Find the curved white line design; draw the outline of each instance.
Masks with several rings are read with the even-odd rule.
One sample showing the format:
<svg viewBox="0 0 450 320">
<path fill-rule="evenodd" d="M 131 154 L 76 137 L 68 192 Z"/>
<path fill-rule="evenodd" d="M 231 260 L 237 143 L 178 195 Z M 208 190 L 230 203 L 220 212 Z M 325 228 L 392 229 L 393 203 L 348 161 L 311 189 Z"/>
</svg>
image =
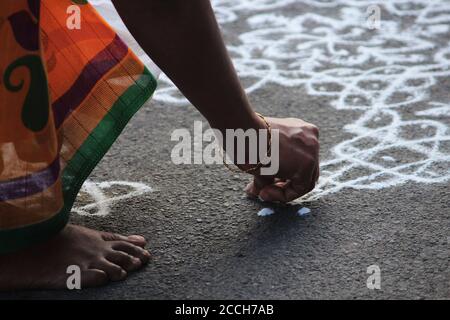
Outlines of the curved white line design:
<svg viewBox="0 0 450 320">
<path fill-rule="evenodd" d="M 88 204 L 72 208 L 72 212 L 85 216 L 106 216 L 110 213 L 112 205 L 119 201 L 141 196 L 147 193 L 153 192 L 153 189 L 145 184 L 136 182 L 120 181 L 95 182 L 87 180 L 83 185 L 79 195 L 91 197 L 91 202 Z M 127 190 L 113 196 L 107 196 L 107 192 L 110 193 L 117 193 L 117 187 Z"/>
<path fill-rule="evenodd" d="M 426 184 L 445 182 L 450 179 L 450 135 L 449 131 L 450 111 L 450 94 L 437 96 L 432 88 L 443 87 L 443 81 L 450 77 L 450 2 L 445 0 L 426 1 L 418 0 L 400 0 L 380 1 L 381 15 L 381 29 L 369 30 L 366 26 L 366 10 L 374 1 L 333 0 L 212 0 L 225 36 L 233 38 L 233 27 L 238 23 L 247 29 L 227 47 L 234 58 L 234 62 L 240 76 L 248 84 L 246 92 L 250 93 L 269 84 L 275 84 L 286 87 L 304 87 L 309 95 L 329 98 L 332 107 L 338 110 L 348 110 L 358 113 L 358 118 L 347 124 L 335 124 L 353 135 L 350 139 L 338 143 L 321 164 L 322 176 L 315 191 L 307 197 L 314 198 L 340 191 L 345 188 L 362 189 L 380 189 L 409 182 Z M 161 89 L 155 94 L 155 99 L 170 104 L 183 105 L 188 103 L 167 78 L 163 75 Z M 292 12 L 302 12 L 296 16 Z"/>
</svg>

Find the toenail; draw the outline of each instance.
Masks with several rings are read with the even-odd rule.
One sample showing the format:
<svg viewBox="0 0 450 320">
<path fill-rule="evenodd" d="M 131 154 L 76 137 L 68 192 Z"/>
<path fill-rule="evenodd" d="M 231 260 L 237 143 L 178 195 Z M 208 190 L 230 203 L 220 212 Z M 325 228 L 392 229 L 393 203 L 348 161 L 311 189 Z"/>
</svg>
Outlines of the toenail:
<svg viewBox="0 0 450 320">
<path fill-rule="evenodd" d="M 141 236 L 135 235 L 130 235 L 132 236 L 128 236 L 129 241 L 130 240 L 141 241 L 145 241 L 145 238 Z"/>
</svg>

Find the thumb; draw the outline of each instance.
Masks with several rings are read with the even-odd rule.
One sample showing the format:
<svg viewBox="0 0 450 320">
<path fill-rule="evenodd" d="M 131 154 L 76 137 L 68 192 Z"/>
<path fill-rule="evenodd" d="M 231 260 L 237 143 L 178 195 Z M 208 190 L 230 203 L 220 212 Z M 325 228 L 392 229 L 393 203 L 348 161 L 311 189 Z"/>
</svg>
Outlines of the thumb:
<svg viewBox="0 0 450 320">
<path fill-rule="evenodd" d="M 265 187 L 274 183 L 274 179 L 273 177 L 263 176 L 254 176 L 254 179 L 246 186 L 245 191 L 250 197 L 258 197 L 261 190 Z"/>
</svg>

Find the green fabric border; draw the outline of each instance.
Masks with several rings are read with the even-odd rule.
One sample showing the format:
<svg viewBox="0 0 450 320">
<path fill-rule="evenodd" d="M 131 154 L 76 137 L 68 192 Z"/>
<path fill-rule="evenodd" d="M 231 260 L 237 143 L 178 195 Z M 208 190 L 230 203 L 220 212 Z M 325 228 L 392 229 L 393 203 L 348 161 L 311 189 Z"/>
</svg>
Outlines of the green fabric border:
<svg viewBox="0 0 450 320">
<path fill-rule="evenodd" d="M 81 186 L 121 133 L 129 121 L 133 116 L 153 94 L 157 86 L 156 80 L 148 69 L 145 67 L 143 72 L 135 84 L 126 90 L 113 105 L 108 113 L 91 133 L 69 162 L 64 170 L 62 174 L 63 195 L 64 199 L 64 206 L 59 213 L 47 220 L 36 224 L 14 229 L 0 230 L 0 254 L 10 253 L 44 241 L 53 236 L 63 229 L 69 220 L 71 209 Z"/>
</svg>

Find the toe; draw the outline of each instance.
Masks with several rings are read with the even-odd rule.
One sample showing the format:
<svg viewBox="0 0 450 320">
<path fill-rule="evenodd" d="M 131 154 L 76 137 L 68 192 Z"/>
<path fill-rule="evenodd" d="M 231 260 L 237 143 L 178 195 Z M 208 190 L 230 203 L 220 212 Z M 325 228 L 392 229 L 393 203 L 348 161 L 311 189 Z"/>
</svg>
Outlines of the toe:
<svg viewBox="0 0 450 320">
<path fill-rule="evenodd" d="M 141 236 L 137 235 L 125 236 L 119 234 L 111 233 L 104 232 L 103 234 L 102 232 L 102 238 L 106 241 L 124 241 L 129 242 L 142 248 L 146 246 L 147 242 L 145 238 Z"/>
<path fill-rule="evenodd" d="M 84 288 L 97 287 L 105 285 L 109 282 L 109 278 L 105 271 L 104 271 L 97 269 L 90 269 L 83 272 L 81 278 L 81 287 Z"/>
<path fill-rule="evenodd" d="M 110 281 L 119 281 L 124 280 L 127 276 L 127 272 L 121 267 L 120 266 L 105 259 L 103 259 L 97 263 L 93 264 L 90 269 L 97 269 L 102 271 L 106 273 Z"/>
<path fill-rule="evenodd" d="M 131 255 L 123 251 L 118 251 L 114 250 L 106 256 L 106 259 L 112 263 L 118 265 L 126 271 L 128 272 L 133 271 L 139 269 L 142 265 L 142 261 L 138 258 Z"/>
<path fill-rule="evenodd" d="M 142 248 L 143 248 L 147 245 L 147 241 L 146 240 L 143 236 L 135 235 L 130 235 L 132 236 L 128 236 L 126 241 L 133 243 L 133 244 Z"/>
<path fill-rule="evenodd" d="M 150 253 L 146 250 L 140 247 L 125 241 L 117 241 L 113 243 L 112 247 L 113 249 L 118 251 L 122 251 L 133 257 L 140 259 L 141 263 L 145 264 L 149 261 L 150 257 Z"/>
</svg>

